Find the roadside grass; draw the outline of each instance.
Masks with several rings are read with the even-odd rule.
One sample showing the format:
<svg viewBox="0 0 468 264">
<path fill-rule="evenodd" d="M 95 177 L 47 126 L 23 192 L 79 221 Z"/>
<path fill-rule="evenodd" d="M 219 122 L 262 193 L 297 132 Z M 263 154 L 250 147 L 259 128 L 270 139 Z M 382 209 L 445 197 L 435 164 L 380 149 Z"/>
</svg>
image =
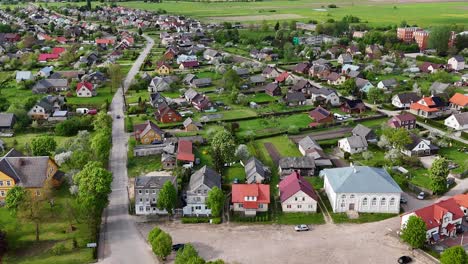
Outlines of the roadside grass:
<svg viewBox="0 0 468 264">
<path fill-rule="evenodd" d="M 277 216 L 277 220 L 275 221 L 277 224 L 288 225 L 312 224 L 318 225 L 321 224 L 325 224 L 324 216 L 321 212 L 319 206 L 316 213 L 285 213 L 281 213 Z"/>
<path fill-rule="evenodd" d="M 357 224 L 373 222 L 381 221 L 386 219 L 398 216 L 398 214 L 386 213 L 359 213 L 359 217 L 356 219 L 349 219 L 346 213 L 332 213 L 330 214 L 335 224 L 349 223 L 353 223 Z"/>
<path fill-rule="evenodd" d="M 162 169 L 161 156 L 161 155 L 148 156 L 140 157 L 136 157 L 132 155 L 129 155 L 128 160 L 127 166 L 128 172 L 128 177 L 131 178 L 137 177 L 139 176 L 143 176 L 148 173 L 154 171 L 158 171 Z"/>
<path fill-rule="evenodd" d="M 89 263 L 93 261 L 93 249 L 86 247 L 86 243 L 95 242 L 95 239 L 91 237 L 91 233 L 86 221 L 80 219 L 77 223 L 68 209 L 71 202 L 72 204 L 72 199 L 68 191 L 68 186 L 64 185 L 59 189 L 54 191 L 55 196 L 54 201 L 54 206 L 50 208 L 47 217 L 40 223 L 40 241 L 35 242 L 35 225 L 31 222 L 21 222 L 4 207 L 0 209 L 0 222 L 3 230 L 7 232 L 8 245 L 9 249 L 3 259 L 3 263 L 28 264 L 74 264 Z M 58 246 L 60 243 L 65 247 L 61 254 L 53 253 L 51 249 Z M 76 239 L 78 247 L 73 249 L 73 239 Z M 74 229 L 69 228 L 72 224 Z"/>
</svg>

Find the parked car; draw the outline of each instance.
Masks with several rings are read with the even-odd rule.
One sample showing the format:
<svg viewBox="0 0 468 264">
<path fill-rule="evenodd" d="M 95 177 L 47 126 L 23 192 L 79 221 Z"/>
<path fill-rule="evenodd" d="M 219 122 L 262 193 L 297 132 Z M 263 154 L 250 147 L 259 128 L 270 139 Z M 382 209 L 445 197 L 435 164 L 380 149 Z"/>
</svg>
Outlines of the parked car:
<svg viewBox="0 0 468 264">
<path fill-rule="evenodd" d="M 425 193 L 424 192 L 420 192 L 417 197 L 417 199 L 422 200 L 426 199 L 425 198 Z"/>
<path fill-rule="evenodd" d="M 184 248 L 185 244 L 175 244 L 172 246 L 172 250 L 174 251 L 177 251 Z"/>
<path fill-rule="evenodd" d="M 408 256 L 402 256 L 398 259 L 398 263 L 403 264 L 411 263 L 412 262 L 412 258 Z"/>
<path fill-rule="evenodd" d="M 119 119 L 122 117 L 119 115 L 117 115 L 116 118 Z"/>
<path fill-rule="evenodd" d="M 448 177 L 447 180 L 447 185 L 449 185 L 449 186 L 454 184 L 455 182 L 455 178 L 451 177 Z"/>
<path fill-rule="evenodd" d="M 307 225 L 303 224 L 295 226 L 294 230 L 298 232 L 303 231 L 309 231 L 309 227 Z"/>
<path fill-rule="evenodd" d="M 400 204 L 407 204 L 407 199 L 403 197 L 401 197 L 400 200 Z"/>
</svg>

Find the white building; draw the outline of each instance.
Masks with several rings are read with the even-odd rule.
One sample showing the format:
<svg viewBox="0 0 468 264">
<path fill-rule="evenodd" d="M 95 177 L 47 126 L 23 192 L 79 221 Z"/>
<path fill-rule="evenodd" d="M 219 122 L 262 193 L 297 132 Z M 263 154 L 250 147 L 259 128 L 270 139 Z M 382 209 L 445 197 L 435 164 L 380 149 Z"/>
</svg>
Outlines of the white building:
<svg viewBox="0 0 468 264">
<path fill-rule="evenodd" d="M 165 209 L 161 210 L 157 208 L 157 202 L 159 194 L 163 186 L 167 182 L 171 182 L 177 191 L 177 182 L 176 177 L 168 176 L 143 176 L 135 178 L 134 192 L 135 194 L 135 211 L 136 215 L 164 214 L 168 213 Z"/>
<path fill-rule="evenodd" d="M 288 176 L 279 183 L 279 189 L 281 204 L 283 212 L 304 212 L 308 213 L 317 211 L 317 205 L 318 197 L 316 193 L 311 184 L 296 172 L 294 172 Z"/>
<path fill-rule="evenodd" d="M 462 70 L 465 68 L 465 62 L 464 57 L 460 55 L 455 55 L 457 56 L 451 57 L 448 61 L 448 67 L 449 65 L 450 69 L 455 70 L 457 71 Z"/>
<path fill-rule="evenodd" d="M 448 127 L 458 131 L 463 130 L 468 130 L 468 112 L 462 112 L 464 113 L 457 114 L 453 114 L 449 117 L 445 119 L 444 124 Z"/>
<path fill-rule="evenodd" d="M 399 213 L 400 207 L 400 199 L 402 191 L 398 185 L 388 173 L 384 169 L 364 166 L 353 166 L 340 168 L 325 169 L 320 172 L 320 177 L 324 177 L 324 188 L 334 212 L 337 213 L 350 211 L 384 213 Z"/>
<path fill-rule="evenodd" d="M 338 147 L 345 152 L 347 152 L 351 154 L 354 154 L 363 152 L 367 150 L 368 144 L 366 139 L 360 136 L 356 136 L 354 135 L 349 137 L 341 139 L 338 142 Z"/>
<path fill-rule="evenodd" d="M 186 201 L 187 205 L 183 209 L 183 215 L 211 215 L 211 209 L 207 208 L 205 202 L 208 196 L 208 193 L 212 188 L 217 187 L 221 189 L 221 176 L 216 172 L 210 168 L 209 169 L 206 165 L 191 175 L 190 181 L 186 193 Z"/>
</svg>

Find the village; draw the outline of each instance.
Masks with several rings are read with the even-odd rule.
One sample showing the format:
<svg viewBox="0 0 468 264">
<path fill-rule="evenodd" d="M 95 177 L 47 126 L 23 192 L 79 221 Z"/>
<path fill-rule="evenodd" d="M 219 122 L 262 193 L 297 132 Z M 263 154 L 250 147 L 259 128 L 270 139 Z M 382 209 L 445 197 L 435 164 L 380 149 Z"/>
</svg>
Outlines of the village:
<svg viewBox="0 0 468 264">
<path fill-rule="evenodd" d="M 0 250 L 6 263 L 22 263 L 29 259 L 49 259 L 49 263 L 89 263 L 97 260 L 107 263 L 128 263 L 136 259 L 141 263 L 216 263 L 307 263 L 312 258 L 322 263 L 410 263 L 455 263 L 452 254 L 463 254 L 466 262 L 468 220 L 468 111 L 468 27 L 459 25 L 424 28 L 402 22 L 400 26 L 372 28 L 352 15 L 325 23 L 288 21 L 256 24 L 202 22 L 194 18 L 103 3 L 92 8 L 69 4 L 28 4 L 21 7 L 7 6 L 0 9 L 0 148 L 3 154 L 0 160 Z M 359 253 L 349 249 L 354 244 L 361 246 Z M 253 249 L 263 243 L 264 249 Z"/>
</svg>

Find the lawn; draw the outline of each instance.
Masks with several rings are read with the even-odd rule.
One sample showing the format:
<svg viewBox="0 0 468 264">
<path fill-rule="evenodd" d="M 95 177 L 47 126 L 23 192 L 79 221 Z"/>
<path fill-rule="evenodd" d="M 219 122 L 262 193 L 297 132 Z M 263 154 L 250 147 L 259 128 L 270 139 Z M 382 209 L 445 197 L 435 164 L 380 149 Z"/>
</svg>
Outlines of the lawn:
<svg viewBox="0 0 468 264">
<path fill-rule="evenodd" d="M 195 147 L 194 150 L 195 157 L 200 159 L 200 162 L 199 167 L 201 167 L 205 165 L 209 167 L 212 167 L 213 161 L 212 163 L 212 158 L 210 154 L 210 147 L 208 146 L 202 146 L 200 147 Z"/>
<path fill-rule="evenodd" d="M 158 171 L 162 169 L 161 159 L 160 155 L 140 157 L 134 157 L 133 155 L 129 155 L 127 166 L 128 172 L 128 177 L 132 177 L 131 178 L 145 175 L 146 174 L 153 171 Z"/>
<path fill-rule="evenodd" d="M 277 216 L 278 218 L 275 223 L 286 225 L 312 224 L 324 224 L 325 222 L 323 215 L 320 211 L 319 207 L 316 213 L 282 213 Z"/>
<path fill-rule="evenodd" d="M 468 170 L 468 162 L 467 157 L 468 155 L 464 152 L 459 150 L 459 147 L 454 146 L 454 147 L 441 148 L 439 152 L 439 154 L 443 156 L 449 160 L 455 162 L 459 167 L 455 169 L 452 170 L 453 173 L 461 173 L 467 170 Z"/>
<path fill-rule="evenodd" d="M 262 103 L 271 102 L 275 102 L 279 99 L 275 97 L 273 97 L 265 93 L 257 93 L 252 96 L 249 96 L 248 99 L 249 102 Z"/>
<path fill-rule="evenodd" d="M 236 163 L 236 164 L 230 167 L 226 167 L 222 175 L 224 180 L 224 183 L 232 183 L 236 178 L 241 182 L 245 182 L 245 178 L 246 176 L 244 168 L 240 163 Z"/>
<path fill-rule="evenodd" d="M 7 232 L 9 250 L 4 257 L 3 263 L 28 264 L 74 264 L 89 263 L 93 261 L 93 250 L 86 247 L 86 244 L 95 241 L 92 237 L 87 222 L 82 220 L 78 223 L 73 220 L 68 209 L 71 199 L 68 190 L 68 186 L 62 186 L 60 189 L 55 191 L 54 207 L 51 208 L 49 213 L 40 225 L 40 241 L 35 243 L 35 225 L 30 222 L 20 222 L 5 208 L 0 208 L 0 222 L 2 229 Z M 61 254 L 54 254 L 50 251 L 53 247 L 60 244 L 64 244 L 65 248 Z M 76 239 L 78 247 L 73 249 L 73 239 Z M 74 231 L 69 230 L 72 223 L 74 227 Z"/>
<path fill-rule="evenodd" d="M 71 105 L 88 106 L 95 107 L 97 108 L 103 105 L 106 101 L 110 103 L 111 102 L 115 92 L 115 90 L 111 91 L 111 87 L 107 85 L 106 86 L 98 88 L 97 91 L 97 96 L 91 97 L 78 97 L 74 95 L 71 97 L 67 97 L 67 104 Z"/>
<path fill-rule="evenodd" d="M 306 114 L 302 113 L 287 116 L 271 117 L 267 117 L 249 120 L 241 121 L 238 122 L 240 126 L 237 135 L 243 137 L 251 135 L 262 135 L 285 131 L 294 126 L 298 128 L 306 128 L 311 121 L 310 117 Z"/>
<path fill-rule="evenodd" d="M 427 26 L 441 24 L 450 24 L 454 23 L 463 24 L 468 20 L 467 3 L 462 1 L 449 3 L 402 3 L 376 2 L 364 0 L 351 1 L 333 0 L 326 3 L 319 1 L 298 0 L 294 1 L 282 0 L 275 0 L 271 1 L 247 2 L 218 2 L 214 3 L 200 2 L 169 1 L 157 4 L 153 3 L 146 3 L 138 1 L 118 3 L 123 6 L 156 11 L 162 8 L 169 13 L 190 16 L 207 21 L 261 22 L 263 19 L 275 24 L 277 20 L 288 20 L 307 21 L 311 19 L 322 21 L 332 18 L 336 20 L 351 14 L 358 17 L 363 21 L 367 21 L 372 25 L 393 25 L 405 20 L 410 24 L 417 24 L 421 26 Z M 335 3 L 339 8 L 326 8 L 325 4 Z"/>
<path fill-rule="evenodd" d="M 257 142 L 257 146 L 264 156 L 270 158 L 270 156 L 264 146 L 264 143 L 268 142 L 272 143 L 280 154 L 281 156 L 286 157 L 290 156 L 291 157 L 299 157 L 303 155 L 300 153 L 298 148 L 287 136 L 283 135 L 284 136 L 279 136 L 266 138 L 255 141 Z"/>
<path fill-rule="evenodd" d="M 7 151 L 11 148 L 15 148 L 20 151 L 26 151 L 26 144 L 30 145 L 33 138 L 39 137 L 47 134 L 43 133 L 42 134 L 36 133 L 27 133 L 25 134 L 17 134 L 13 137 L 7 138 L 2 138 L 6 145 L 5 150 Z M 66 141 L 72 137 L 68 137 L 51 135 L 55 140 L 57 144 L 57 148 L 63 147 Z"/>
<path fill-rule="evenodd" d="M 304 177 L 313 187 L 315 190 L 319 190 L 323 188 L 324 186 L 324 182 L 323 178 L 318 177 L 314 176 L 312 177 Z"/>
</svg>

